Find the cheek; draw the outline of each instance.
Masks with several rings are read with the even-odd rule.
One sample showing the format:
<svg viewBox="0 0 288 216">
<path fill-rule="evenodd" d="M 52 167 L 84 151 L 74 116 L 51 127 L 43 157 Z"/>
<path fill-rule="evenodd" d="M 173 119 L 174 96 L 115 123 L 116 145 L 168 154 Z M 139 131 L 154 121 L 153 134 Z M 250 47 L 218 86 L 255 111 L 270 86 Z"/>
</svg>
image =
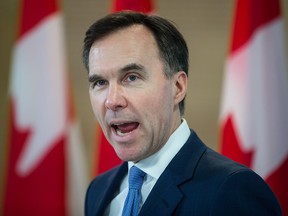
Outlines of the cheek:
<svg viewBox="0 0 288 216">
<path fill-rule="evenodd" d="M 167 114 L 168 116 L 172 115 L 174 105 L 173 102 L 173 98 L 172 96 L 167 89 L 163 89 L 162 92 L 158 90 L 157 95 L 155 92 L 151 94 L 150 95 L 147 100 L 148 101 L 150 101 L 143 104 L 144 108 L 144 112 L 148 113 L 146 114 L 149 115 L 153 115 L 149 118 L 153 121 L 162 121 L 162 120 L 167 118 Z"/>
<path fill-rule="evenodd" d="M 90 103 L 92 107 L 94 113 L 97 114 L 95 113 L 96 109 L 96 106 L 95 99 L 91 94 L 90 92 Z"/>
<path fill-rule="evenodd" d="M 94 97 L 96 96 L 90 93 L 90 101 L 94 114 L 98 121 L 100 120 L 99 118 L 101 115 L 102 109 L 103 111 L 102 105 L 103 107 L 103 101 L 102 103 L 99 97 Z"/>
</svg>

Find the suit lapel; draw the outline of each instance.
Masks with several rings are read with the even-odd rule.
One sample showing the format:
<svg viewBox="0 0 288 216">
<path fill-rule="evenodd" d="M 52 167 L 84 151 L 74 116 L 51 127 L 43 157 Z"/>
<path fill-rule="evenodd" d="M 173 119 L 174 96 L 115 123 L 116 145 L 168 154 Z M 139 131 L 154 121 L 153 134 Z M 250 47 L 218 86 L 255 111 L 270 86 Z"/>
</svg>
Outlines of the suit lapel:
<svg viewBox="0 0 288 216">
<path fill-rule="evenodd" d="M 167 173 L 165 170 L 165 176 L 168 177 L 169 175 L 169 179 L 165 179 L 161 176 L 152 190 L 144 204 L 140 212 L 139 216 L 150 215 L 170 215 L 176 207 L 181 200 L 183 196 L 179 189 L 176 185 L 171 183 L 171 179 L 172 181 L 174 179 L 171 173 L 167 171 Z"/>
<path fill-rule="evenodd" d="M 141 210 L 139 215 L 171 215 L 181 201 L 183 197 L 183 195 L 180 189 L 180 186 L 193 178 L 194 171 L 200 158 L 207 148 L 200 140 L 197 136 L 195 132 L 191 131 L 191 135 L 185 144 L 172 160 L 162 174 L 155 185 L 144 204 Z"/>
<path fill-rule="evenodd" d="M 97 200 L 97 205 L 95 202 L 93 213 L 94 211 L 93 215 L 104 215 L 106 209 L 110 203 L 113 198 L 114 198 L 115 194 L 119 188 L 122 181 L 122 180 L 127 173 L 128 167 L 127 162 L 124 162 L 119 168 L 118 166 L 115 170 L 111 170 L 112 173 L 107 179 L 106 185 L 103 185 L 103 190 L 100 192 L 103 194 L 103 198 L 99 200 Z"/>
</svg>

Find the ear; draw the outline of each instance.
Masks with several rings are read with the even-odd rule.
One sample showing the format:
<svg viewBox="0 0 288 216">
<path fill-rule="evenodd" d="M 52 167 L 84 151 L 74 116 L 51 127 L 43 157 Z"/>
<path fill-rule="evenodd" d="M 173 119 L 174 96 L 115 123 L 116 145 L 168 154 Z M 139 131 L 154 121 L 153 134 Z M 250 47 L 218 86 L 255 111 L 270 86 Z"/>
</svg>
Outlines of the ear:
<svg viewBox="0 0 288 216">
<path fill-rule="evenodd" d="M 187 92 L 188 82 L 188 78 L 185 72 L 184 71 L 180 71 L 175 74 L 174 75 L 173 79 L 174 83 L 174 90 L 175 88 L 174 95 L 174 104 L 177 105 L 185 98 Z"/>
</svg>

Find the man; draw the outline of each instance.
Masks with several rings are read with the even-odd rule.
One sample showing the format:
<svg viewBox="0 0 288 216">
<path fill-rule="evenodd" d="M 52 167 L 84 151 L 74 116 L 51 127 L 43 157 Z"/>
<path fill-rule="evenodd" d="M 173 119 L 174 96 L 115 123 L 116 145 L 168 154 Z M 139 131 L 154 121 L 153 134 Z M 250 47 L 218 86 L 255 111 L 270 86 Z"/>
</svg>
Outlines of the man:
<svg viewBox="0 0 288 216">
<path fill-rule="evenodd" d="M 186 43 L 182 36 L 170 22 L 160 17 L 156 16 L 130 12 L 121 12 L 104 17 L 92 25 L 88 30 L 84 41 L 83 60 L 89 74 L 90 96 L 93 111 L 107 138 L 120 158 L 125 162 L 121 165 L 95 178 L 90 185 L 87 192 L 85 204 L 85 215 L 131 215 L 130 211 L 140 215 L 237 215 L 281 215 L 281 211 L 276 198 L 269 188 L 261 178 L 251 170 L 224 157 L 205 146 L 182 117 L 184 113 L 184 101 L 187 89 L 188 63 L 188 51 Z M 136 177 L 140 186 L 136 189 L 131 186 Z M 136 169 L 141 176 L 131 177 Z"/>
</svg>

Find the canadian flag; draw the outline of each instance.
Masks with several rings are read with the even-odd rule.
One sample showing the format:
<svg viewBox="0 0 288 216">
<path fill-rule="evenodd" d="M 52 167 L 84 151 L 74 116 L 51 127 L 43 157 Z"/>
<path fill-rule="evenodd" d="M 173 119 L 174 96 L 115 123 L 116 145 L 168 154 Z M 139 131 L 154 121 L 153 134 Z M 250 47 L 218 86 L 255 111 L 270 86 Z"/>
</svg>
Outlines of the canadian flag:
<svg viewBox="0 0 288 216">
<path fill-rule="evenodd" d="M 266 180 L 278 198 L 282 207 L 283 215 L 288 215 L 288 83 L 286 66 L 287 58 L 284 51 L 284 42 L 283 21 L 281 15 L 280 4 L 278 0 L 238 0 L 236 3 L 236 10 L 232 35 L 232 41 L 226 67 L 224 82 L 223 98 L 220 117 L 221 137 L 221 152 L 225 155 L 250 167 Z"/>
<path fill-rule="evenodd" d="M 112 168 L 117 165 L 119 165 L 122 161 L 119 159 L 114 150 L 105 137 L 100 127 L 98 126 L 97 125 L 97 130 L 99 131 L 96 136 L 96 141 L 98 149 L 98 160 L 96 160 L 96 174 L 100 174 Z M 113 0 L 112 4 L 112 8 L 111 11 L 113 12 L 117 12 L 125 10 L 129 10 L 146 13 L 152 13 L 154 9 L 154 1 L 152 0 Z"/>
<path fill-rule="evenodd" d="M 4 208 L 3 215 L 11 216 L 15 215 L 30 216 L 39 215 L 46 216 L 83 215 L 84 196 L 87 184 L 87 174 L 83 154 L 79 130 L 72 104 L 72 97 L 70 92 L 68 72 L 64 48 L 63 19 L 56 0 L 21 0 L 20 5 L 20 11 L 18 33 L 12 57 L 12 70 L 10 84 L 10 119 L 9 126 L 10 130 L 8 148 L 7 174 L 5 178 Z"/>
</svg>

